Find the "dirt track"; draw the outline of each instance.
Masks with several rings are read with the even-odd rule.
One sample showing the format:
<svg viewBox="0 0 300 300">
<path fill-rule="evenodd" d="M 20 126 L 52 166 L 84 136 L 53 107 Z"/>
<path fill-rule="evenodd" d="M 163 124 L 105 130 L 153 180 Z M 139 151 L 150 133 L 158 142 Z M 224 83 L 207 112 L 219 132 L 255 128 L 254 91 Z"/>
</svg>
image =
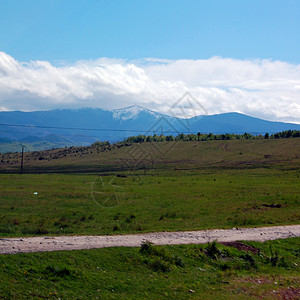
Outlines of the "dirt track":
<svg viewBox="0 0 300 300">
<path fill-rule="evenodd" d="M 245 240 L 262 241 L 294 237 L 300 237 L 300 225 L 290 225 L 288 226 L 265 227 L 255 228 L 236 228 L 224 230 L 213 230 L 181 232 L 161 232 L 140 234 L 128 235 L 100 236 L 61 236 L 53 237 L 47 236 L 41 237 L 19 238 L 0 238 L 0 254 L 13 254 L 25 252 L 36 252 L 66 250 L 75 250 L 99 248 L 112 247 L 137 247 L 144 241 L 148 240 L 155 244 L 160 245 L 191 244 L 197 244 L 206 243 L 215 240 L 222 242 L 238 241 Z"/>
</svg>

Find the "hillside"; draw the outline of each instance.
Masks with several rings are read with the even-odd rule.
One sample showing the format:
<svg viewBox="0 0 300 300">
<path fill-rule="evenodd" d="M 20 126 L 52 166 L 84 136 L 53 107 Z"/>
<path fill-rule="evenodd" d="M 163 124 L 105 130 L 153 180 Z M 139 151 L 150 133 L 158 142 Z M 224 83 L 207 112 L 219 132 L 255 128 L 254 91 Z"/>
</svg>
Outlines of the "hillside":
<svg viewBox="0 0 300 300">
<path fill-rule="evenodd" d="M 287 168 L 296 168 L 300 166 L 300 138 L 287 138 L 285 139 L 269 139 L 238 140 L 192 141 L 177 141 L 153 143 L 131 144 L 122 143 L 113 145 L 102 143 L 104 144 L 85 147 L 74 147 L 40 151 L 28 152 L 24 154 L 24 172 L 104 172 L 145 169 L 193 169 L 217 167 L 232 168 L 249 168 L 262 166 L 283 165 Z M 1 155 L 0 172 L 19 172 L 21 159 L 21 153 L 7 153 Z"/>
</svg>

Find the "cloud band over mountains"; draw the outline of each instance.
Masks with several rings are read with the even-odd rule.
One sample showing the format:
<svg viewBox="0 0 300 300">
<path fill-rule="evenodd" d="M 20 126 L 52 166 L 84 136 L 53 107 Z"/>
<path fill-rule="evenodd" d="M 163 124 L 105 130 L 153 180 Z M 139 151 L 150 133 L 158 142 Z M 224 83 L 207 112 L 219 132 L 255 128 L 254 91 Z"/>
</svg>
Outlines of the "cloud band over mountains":
<svg viewBox="0 0 300 300">
<path fill-rule="evenodd" d="M 4 52 L 0 52 L 0 110 L 22 110 L 27 111 L 63 108 L 96 107 L 112 109 L 137 104 L 162 113 L 168 113 L 170 108 L 188 90 L 201 104 L 209 114 L 229 112 L 239 112 L 265 119 L 300 123 L 300 66 L 281 61 L 259 60 L 240 60 L 216 57 L 205 60 L 174 60 L 146 59 L 131 61 L 104 58 L 92 61 L 78 61 L 71 64 L 55 65 L 45 61 L 20 62 Z"/>
</svg>

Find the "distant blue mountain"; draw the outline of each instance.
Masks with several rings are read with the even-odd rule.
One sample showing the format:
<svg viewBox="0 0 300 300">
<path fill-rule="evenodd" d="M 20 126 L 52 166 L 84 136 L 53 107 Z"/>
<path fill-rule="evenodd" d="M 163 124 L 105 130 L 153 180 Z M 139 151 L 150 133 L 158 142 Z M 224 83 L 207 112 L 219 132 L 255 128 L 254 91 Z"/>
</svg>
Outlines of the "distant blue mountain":
<svg viewBox="0 0 300 300">
<path fill-rule="evenodd" d="M 182 133 L 212 133 L 216 134 L 221 133 L 242 133 L 246 132 L 256 134 L 274 133 L 286 130 L 300 130 L 300 125 L 296 124 L 279 122 L 272 122 L 252 117 L 238 113 L 231 113 L 203 116 L 198 116 L 187 120 L 164 115 L 135 105 L 125 108 L 113 110 L 108 110 L 91 108 L 73 109 L 66 109 L 45 111 L 25 112 L 20 111 L 4 112 L 0 112 L 0 143 L 17 142 L 28 142 L 47 141 L 53 143 L 57 142 L 61 146 L 64 141 L 68 145 L 86 145 L 99 140 L 103 141 L 106 140 L 113 142 L 122 140 L 127 137 L 140 134 L 151 135 L 155 134 L 176 135 Z M 14 126 L 6 126 L 2 124 L 9 124 Z"/>
<path fill-rule="evenodd" d="M 191 121 L 191 125 L 193 131 L 197 129 L 203 133 L 207 133 L 211 132 L 215 134 L 224 133 L 238 133 L 242 134 L 246 132 L 254 135 L 265 134 L 266 132 L 270 133 L 274 133 L 287 130 L 299 130 L 300 125 L 291 123 L 277 122 L 268 121 L 253 117 L 248 116 L 240 113 L 226 113 L 222 114 L 219 114 L 200 117 L 194 117 Z"/>
</svg>

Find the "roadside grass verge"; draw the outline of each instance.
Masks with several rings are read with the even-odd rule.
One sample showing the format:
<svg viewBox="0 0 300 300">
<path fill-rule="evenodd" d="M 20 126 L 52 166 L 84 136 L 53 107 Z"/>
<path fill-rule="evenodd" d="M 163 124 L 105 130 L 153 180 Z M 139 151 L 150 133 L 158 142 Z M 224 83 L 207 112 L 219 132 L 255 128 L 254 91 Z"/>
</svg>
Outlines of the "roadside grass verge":
<svg viewBox="0 0 300 300">
<path fill-rule="evenodd" d="M 243 246 L 245 250 L 238 250 L 235 244 L 228 246 L 213 242 L 209 244 L 198 245 L 156 246 L 147 241 L 139 248 L 110 248 L 93 250 L 71 251 L 9 255 L 0 255 L 0 298 L 7 299 L 18 298 L 88 299 L 86 298 L 118 299 L 122 298 L 131 299 L 141 298 L 154 299 L 170 298 L 179 299 L 194 297 L 214 299 L 227 298 L 249 299 L 260 297 L 273 298 L 293 295 L 295 299 L 300 296 L 300 283 L 299 279 L 300 265 L 300 238 L 263 242 L 245 242 L 238 244 Z"/>
</svg>

